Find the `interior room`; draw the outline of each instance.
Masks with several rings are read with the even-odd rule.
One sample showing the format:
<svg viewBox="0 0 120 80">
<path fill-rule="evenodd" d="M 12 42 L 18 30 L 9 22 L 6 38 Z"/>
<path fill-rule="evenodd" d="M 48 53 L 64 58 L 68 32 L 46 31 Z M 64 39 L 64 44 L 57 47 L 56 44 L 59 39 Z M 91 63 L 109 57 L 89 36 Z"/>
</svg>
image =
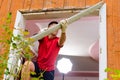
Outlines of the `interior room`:
<svg viewBox="0 0 120 80">
<path fill-rule="evenodd" d="M 99 80 L 99 16 L 97 15 L 91 15 L 93 16 L 88 16 L 84 17 L 73 23 L 69 25 L 68 24 L 67 33 L 67 37 L 66 41 L 64 45 L 61 49 L 59 53 L 58 58 L 56 62 L 56 66 L 57 66 L 57 61 L 58 61 L 62 58 L 69 58 L 73 65 L 72 68 L 72 70 L 66 74 L 64 74 L 64 79 L 67 80 Z M 52 18 L 48 19 L 45 18 L 43 19 L 32 20 L 32 19 L 25 20 L 26 28 L 30 33 L 28 36 L 31 36 L 39 32 L 41 32 L 45 29 L 46 29 L 49 22 L 54 21 L 58 21 L 58 22 L 63 19 L 66 19 L 64 18 Z M 55 80 L 62 80 L 63 76 L 62 75 L 56 67 L 55 77 Z M 59 37 L 59 34 L 58 35 Z"/>
</svg>

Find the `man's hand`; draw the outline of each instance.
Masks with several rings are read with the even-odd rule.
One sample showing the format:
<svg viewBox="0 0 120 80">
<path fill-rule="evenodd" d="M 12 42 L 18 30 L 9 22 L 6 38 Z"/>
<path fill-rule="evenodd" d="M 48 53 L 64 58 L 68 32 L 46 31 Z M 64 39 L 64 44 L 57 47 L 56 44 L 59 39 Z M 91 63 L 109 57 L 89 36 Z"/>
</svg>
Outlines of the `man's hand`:
<svg viewBox="0 0 120 80">
<path fill-rule="evenodd" d="M 68 20 L 62 20 L 60 21 L 61 27 L 62 34 L 63 33 L 65 33 L 66 32 L 67 24 L 68 26 L 67 21 Z"/>
</svg>

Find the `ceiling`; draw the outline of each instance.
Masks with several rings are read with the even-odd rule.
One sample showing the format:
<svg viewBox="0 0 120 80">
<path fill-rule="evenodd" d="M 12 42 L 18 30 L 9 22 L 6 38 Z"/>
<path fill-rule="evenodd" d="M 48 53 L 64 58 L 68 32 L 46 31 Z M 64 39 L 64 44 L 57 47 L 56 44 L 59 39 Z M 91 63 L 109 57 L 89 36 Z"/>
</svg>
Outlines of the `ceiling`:
<svg viewBox="0 0 120 80">
<path fill-rule="evenodd" d="M 84 10 L 88 8 L 70 8 L 62 9 L 58 8 L 60 9 L 52 9 L 38 10 L 25 11 L 24 13 L 24 11 L 20 11 L 23 15 L 26 20 L 35 20 L 48 19 L 63 18 L 68 18 L 78 13 L 83 11 Z M 91 13 L 92 12 L 87 12 L 92 14 L 86 15 L 88 16 L 98 16 L 99 13 L 99 9 L 98 9 L 96 10 L 95 11 Z"/>
</svg>

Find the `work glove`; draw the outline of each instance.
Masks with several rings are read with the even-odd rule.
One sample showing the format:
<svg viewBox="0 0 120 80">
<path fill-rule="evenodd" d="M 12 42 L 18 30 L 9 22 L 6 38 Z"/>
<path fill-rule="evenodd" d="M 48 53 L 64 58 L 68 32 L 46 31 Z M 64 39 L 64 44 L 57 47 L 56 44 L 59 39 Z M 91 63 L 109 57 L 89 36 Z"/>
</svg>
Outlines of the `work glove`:
<svg viewBox="0 0 120 80">
<path fill-rule="evenodd" d="M 62 33 L 65 33 L 66 32 L 67 24 L 68 26 L 67 21 L 67 19 L 63 20 L 60 21 L 61 29 Z"/>
</svg>

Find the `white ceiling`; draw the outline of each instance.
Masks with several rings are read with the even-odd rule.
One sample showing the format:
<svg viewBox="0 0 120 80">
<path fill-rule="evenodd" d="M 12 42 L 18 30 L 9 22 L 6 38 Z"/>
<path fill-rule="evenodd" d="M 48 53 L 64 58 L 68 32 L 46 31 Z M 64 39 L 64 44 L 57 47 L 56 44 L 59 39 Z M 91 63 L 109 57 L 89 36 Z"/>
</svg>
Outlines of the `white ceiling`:
<svg viewBox="0 0 120 80">
<path fill-rule="evenodd" d="M 80 56 L 89 56 L 89 53 L 88 53 L 90 45 L 96 41 L 99 37 L 99 16 L 88 16 L 83 18 L 82 18 L 79 20 L 69 25 L 68 24 L 67 33 L 67 39 L 64 46 L 60 51 L 59 54 L 69 55 Z M 49 22 L 54 20 L 59 21 L 62 19 L 42 19 L 40 20 L 26 20 L 26 28 L 32 33 L 29 35 L 32 35 L 39 31 L 39 28 L 43 28 L 47 27 L 47 26 Z"/>
</svg>

